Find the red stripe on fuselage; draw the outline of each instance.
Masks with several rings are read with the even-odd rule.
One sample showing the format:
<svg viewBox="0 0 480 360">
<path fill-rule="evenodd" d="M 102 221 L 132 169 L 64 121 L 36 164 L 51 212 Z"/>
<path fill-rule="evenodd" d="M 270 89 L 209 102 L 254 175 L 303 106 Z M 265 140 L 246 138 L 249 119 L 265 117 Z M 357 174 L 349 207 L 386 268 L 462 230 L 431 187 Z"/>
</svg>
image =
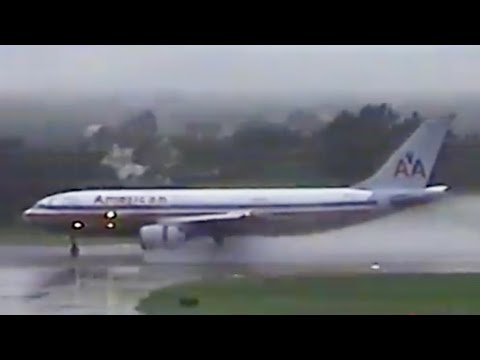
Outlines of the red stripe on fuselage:
<svg viewBox="0 0 480 360">
<path fill-rule="evenodd" d="M 86 211 L 70 212 L 41 211 L 37 212 L 33 211 L 26 216 L 27 220 L 34 222 L 39 221 L 55 222 L 60 221 L 85 221 L 89 220 L 104 221 L 124 221 L 122 220 L 145 218 L 146 220 L 155 221 L 158 219 L 178 216 L 201 215 L 218 214 L 224 212 L 199 212 L 189 213 L 183 212 L 175 213 L 147 212 L 143 211 L 122 213 L 121 211 L 117 212 L 115 219 L 110 220 L 105 217 L 105 211 L 88 212 Z M 286 212 L 288 211 L 266 213 L 264 216 L 259 215 L 260 219 L 264 217 L 267 219 L 297 216 L 302 217 L 313 217 L 324 220 L 341 216 L 358 216 L 367 215 L 377 210 L 370 208 L 357 209 L 327 210 L 297 211 Z"/>
</svg>

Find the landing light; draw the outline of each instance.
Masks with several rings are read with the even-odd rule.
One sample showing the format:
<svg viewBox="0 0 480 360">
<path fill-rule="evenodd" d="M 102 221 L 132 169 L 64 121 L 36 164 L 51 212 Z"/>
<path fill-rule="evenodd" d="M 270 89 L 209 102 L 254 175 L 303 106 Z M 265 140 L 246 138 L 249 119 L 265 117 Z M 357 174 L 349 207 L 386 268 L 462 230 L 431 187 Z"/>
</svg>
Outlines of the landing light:
<svg viewBox="0 0 480 360">
<path fill-rule="evenodd" d="M 84 226 L 84 224 L 83 223 L 79 221 L 75 221 L 72 225 L 74 229 L 78 229 L 76 230 L 83 228 Z"/>
<path fill-rule="evenodd" d="M 115 228 L 115 224 L 112 222 L 108 222 L 110 223 L 107 223 L 106 227 L 109 229 L 111 229 Z"/>
<path fill-rule="evenodd" d="M 113 219 L 117 216 L 116 212 L 111 210 L 112 211 L 108 211 L 105 215 L 106 218 L 109 219 Z"/>
</svg>

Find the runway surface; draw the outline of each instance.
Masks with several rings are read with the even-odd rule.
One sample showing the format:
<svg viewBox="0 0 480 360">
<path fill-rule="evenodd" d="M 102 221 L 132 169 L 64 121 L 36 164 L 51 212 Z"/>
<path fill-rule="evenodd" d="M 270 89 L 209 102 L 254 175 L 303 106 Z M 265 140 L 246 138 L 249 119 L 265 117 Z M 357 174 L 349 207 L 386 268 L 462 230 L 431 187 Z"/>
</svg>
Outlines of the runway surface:
<svg viewBox="0 0 480 360">
<path fill-rule="evenodd" d="M 256 237 L 230 239 L 223 250 L 216 249 L 209 241 L 192 242 L 189 246 L 171 251 L 157 251 L 144 256 L 138 245 L 83 246 L 81 258 L 74 261 L 68 258 L 68 247 L 10 246 L 0 246 L 0 314 L 136 314 L 135 307 L 139 299 L 147 295 L 151 290 L 177 283 L 213 276 L 218 277 L 276 275 L 301 273 L 340 272 L 356 273 L 377 271 L 390 272 L 480 272 L 480 222 L 477 215 L 480 211 L 480 196 L 458 196 L 430 207 L 410 211 L 377 221 L 346 229 L 312 236 L 268 238 Z M 372 270 L 372 263 L 378 263 L 380 269 Z"/>
</svg>

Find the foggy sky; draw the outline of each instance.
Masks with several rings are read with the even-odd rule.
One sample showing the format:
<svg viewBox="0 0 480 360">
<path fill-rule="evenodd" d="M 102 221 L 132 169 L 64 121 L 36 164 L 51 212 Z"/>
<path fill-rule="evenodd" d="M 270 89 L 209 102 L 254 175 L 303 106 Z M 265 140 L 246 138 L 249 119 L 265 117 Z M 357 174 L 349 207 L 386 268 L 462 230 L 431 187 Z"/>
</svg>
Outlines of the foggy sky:
<svg viewBox="0 0 480 360">
<path fill-rule="evenodd" d="M 40 46 L 5 46 L 0 46 L 0 94 L 23 93 L 43 94 L 64 93 L 114 93 L 121 92 L 175 90 L 239 93 L 352 92 L 366 93 L 395 92 L 431 92 L 448 93 L 480 91 L 480 46 L 364 46 L 360 45 L 352 46 L 271 46 L 267 45 L 251 46 L 174 46 L 170 45 L 148 46 Z"/>
</svg>

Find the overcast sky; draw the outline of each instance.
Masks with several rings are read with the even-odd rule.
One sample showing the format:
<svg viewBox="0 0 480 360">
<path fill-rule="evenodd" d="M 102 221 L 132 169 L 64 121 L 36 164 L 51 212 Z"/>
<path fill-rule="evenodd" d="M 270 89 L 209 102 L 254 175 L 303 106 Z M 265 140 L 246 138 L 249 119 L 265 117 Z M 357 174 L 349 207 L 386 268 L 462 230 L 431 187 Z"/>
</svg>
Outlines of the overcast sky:
<svg viewBox="0 0 480 360">
<path fill-rule="evenodd" d="M 77 93 L 171 90 L 244 92 L 381 92 L 386 91 L 419 92 L 448 92 L 480 91 L 480 46 L 367 46 L 363 45 L 349 46 L 277 46 L 262 45 L 256 46 L 161 46 L 5 46 L 0 46 L 0 93 L 30 92 L 35 93 L 56 93 L 60 92 Z"/>
</svg>

